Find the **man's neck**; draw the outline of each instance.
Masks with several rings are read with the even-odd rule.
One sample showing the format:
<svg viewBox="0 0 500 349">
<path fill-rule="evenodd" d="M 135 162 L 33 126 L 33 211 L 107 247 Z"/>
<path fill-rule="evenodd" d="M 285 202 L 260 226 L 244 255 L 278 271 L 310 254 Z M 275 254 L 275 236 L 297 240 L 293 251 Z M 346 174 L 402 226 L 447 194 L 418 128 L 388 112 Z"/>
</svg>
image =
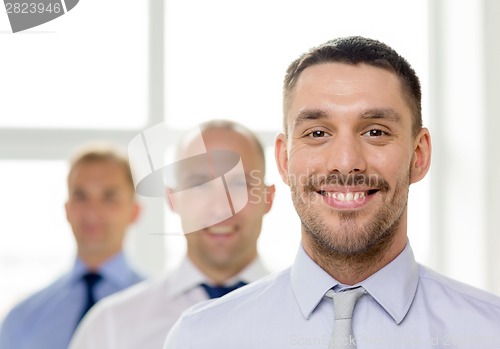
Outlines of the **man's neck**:
<svg viewBox="0 0 500 349">
<path fill-rule="evenodd" d="M 333 251 L 324 252 L 303 234 L 303 246 L 305 251 L 313 261 L 317 264 L 331 276 L 341 283 L 347 285 L 354 285 L 366 279 L 384 267 L 397 257 L 403 250 L 407 242 L 407 236 L 402 234 L 396 234 L 390 242 L 386 245 L 374 246 L 373 249 L 366 253 L 362 253 L 351 255 L 342 255 Z"/>
<path fill-rule="evenodd" d="M 90 254 L 78 253 L 78 256 L 81 260 L 86 266 L 89 271 L 96 271 L 100 269 L 104 263 L 105 263 L 118 253 L 117 251 L 117 253 L 110 255 L 102 255 Z"/>
<path fill-rule="evenodd" d="M 244 262 L 236 264 L 225 266 L 220 266 L 210 265 L 207 263 L 203 263 L 194 258 L 188 254 L 188 257 L 193 264 L 215 285 L 223 285 L 229 280 L 239 274 L 255 260 L 256 256 Z"/>
</svg>

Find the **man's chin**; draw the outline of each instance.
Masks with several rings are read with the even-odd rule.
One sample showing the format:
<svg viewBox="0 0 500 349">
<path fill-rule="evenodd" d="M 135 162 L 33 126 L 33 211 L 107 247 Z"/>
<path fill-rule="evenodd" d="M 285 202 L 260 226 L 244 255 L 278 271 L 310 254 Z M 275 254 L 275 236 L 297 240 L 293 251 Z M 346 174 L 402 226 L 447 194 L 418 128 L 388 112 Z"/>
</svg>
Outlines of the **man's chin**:
<svg viewBox="0 0 500 349">
<path fill-rule="evenodd" d="M 222 256 L 214 256 L 210 258 L 210 262 L 209 262 L 213 267 L 222 270 L 229 269 L 233 268 L 235 263 L 233 258 Z"/>
</svg>

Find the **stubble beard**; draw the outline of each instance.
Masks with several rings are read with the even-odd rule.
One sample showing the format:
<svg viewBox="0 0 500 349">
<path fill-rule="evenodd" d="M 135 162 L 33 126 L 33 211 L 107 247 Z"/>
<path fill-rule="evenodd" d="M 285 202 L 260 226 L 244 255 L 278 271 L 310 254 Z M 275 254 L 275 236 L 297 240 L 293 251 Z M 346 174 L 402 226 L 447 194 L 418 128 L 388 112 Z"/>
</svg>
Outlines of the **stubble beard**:
<svg viewBox="0 0 500 349">
<path fill-rule="evenodd" d="M 390 190 L 388 185 L 375 195 L 386 195 L 379 209 L 370 220 L 362 225 L 359 224 L 360 212 L 336 212 L 332 210 L 331 214 L 337 216 L 339 220 L 338 226 L 332 227 L 310 203 L 318 200 L 318 194 L 310 188 L 303 191 L 296 186 L 291 186 L 292 197 L 295 208 L 301 220 L 303 231 L 314 255 L 313 258 L 323 267 L 336 267 L 343 266 L 362 270 L 381 260 L 394 239 L 407 205 L 410 179 L 410 174 L 408 170 L 408 175 L 404 177 L 396 184 L 392 198 L 387 201 Z M 304 197 L 310 199 L 304 201 Z"/>
</svg>

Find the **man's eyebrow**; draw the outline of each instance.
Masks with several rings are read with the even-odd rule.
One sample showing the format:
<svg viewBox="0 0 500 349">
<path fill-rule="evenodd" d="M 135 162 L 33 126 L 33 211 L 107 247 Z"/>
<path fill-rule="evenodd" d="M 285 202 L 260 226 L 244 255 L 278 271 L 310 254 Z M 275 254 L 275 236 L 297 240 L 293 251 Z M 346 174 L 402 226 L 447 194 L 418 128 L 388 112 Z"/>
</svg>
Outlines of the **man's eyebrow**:
<svg viewBox="0 0 500 349">
<path fill-rule="evenodd" d="M 400 123 L 402 122 L 402 118 L 400 114 L 393 109 L 391 108 L 377 108 L 375 109 L 370 109 L 365 111 L 361 114 L 361 118 L 364 119 L 383 119 L 391 121 L 396 123 Z"/>
<path fill-rule="evenodd" d="M 312 109 L 314 110 L 304 110 L 300 111 L 295 119 L 294 125 L 295 127 L 307 121 L 313 120 L 326 119 L 328 118 L 328 116 L 324 111 L 320 110 Z"/>
<path fill-rule="evenodd" d="M 106 188 L 105 187 L 104 193 L 107 194 L 114 194 L 120 191 L 119 188 L 120 187 L 115 186 L 111 186 Z"/>
</svg>

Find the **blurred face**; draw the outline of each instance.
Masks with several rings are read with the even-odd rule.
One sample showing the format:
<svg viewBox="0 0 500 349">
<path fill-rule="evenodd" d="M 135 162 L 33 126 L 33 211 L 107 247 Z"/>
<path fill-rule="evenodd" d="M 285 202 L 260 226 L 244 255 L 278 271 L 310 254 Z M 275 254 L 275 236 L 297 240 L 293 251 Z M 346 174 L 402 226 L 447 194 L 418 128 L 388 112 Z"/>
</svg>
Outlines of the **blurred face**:
<svg viewBox="0 0 500 349">
<path fill-rule="evenodd" d="M 176 194 L 169 197 L 175 212 L 180 215 L 188 246 L 188 255 L 196 265 L 221 270 L 238 270 L 243 268 L 257 256 L 257 240 L 261 230 L 263 216 L 271 209 L 274 187 L 269 187 L 264 184 L 264 161 L 253 141 L 235 131 L 223 129 L 211 129 L 203 132 L 203 142 L 209 154 L 204 160 L 182 165 L 178 171 L 178 185 Z M 185 158 L 187 154 L 193 153 L 193 147 L 199 142 L 191 141 L 183 149 L 180 157 Z M 222 159 L 214 151 L 229 151 L 228 155 L 222 152 Z M 178 188 L 191 189 L 183 191 Z"/>
<path fill-rule="evenodd" d="M 396 75 L 383 69 L 367 65 L 355 66 L 337 63 L 326 63 L 308 67 L 302 72 L 292 93 L 290 106 L 287 113 L 288 137 L 282 134 L 278 136 L 276 143 L 276 157 L 283 180 L 290 186 L 294 205 L 302 221 L 303 243 L 306 249 L 346 256 L 354 256 L 390 246 L 393 239 L 406 242 L 406 210 L 409 184 L 422 179 L 428 169 L 430 154 L 429 132 L 423 128 L 416 138 L 412 136 L 412 117 L 410 109 L 403 95 L 400 83 Z"/>
<path fill-rule="evenodd" d="M 123 241 L 127 228 L 138 216 L 138 206 L 134 199 L 134 195 L 122 166 L 116 163 L 103 161 L 93 161 L 91 162 L 84 162 L 76 166 L 69 178 L 68 183 L 69 198 L 65 206 L 68 221 L 72 228 L 77 243 L 79 255 L 83 258 L 94 258 L 105 259 L 112 256 L 121 250 Z"/>
</svg>

